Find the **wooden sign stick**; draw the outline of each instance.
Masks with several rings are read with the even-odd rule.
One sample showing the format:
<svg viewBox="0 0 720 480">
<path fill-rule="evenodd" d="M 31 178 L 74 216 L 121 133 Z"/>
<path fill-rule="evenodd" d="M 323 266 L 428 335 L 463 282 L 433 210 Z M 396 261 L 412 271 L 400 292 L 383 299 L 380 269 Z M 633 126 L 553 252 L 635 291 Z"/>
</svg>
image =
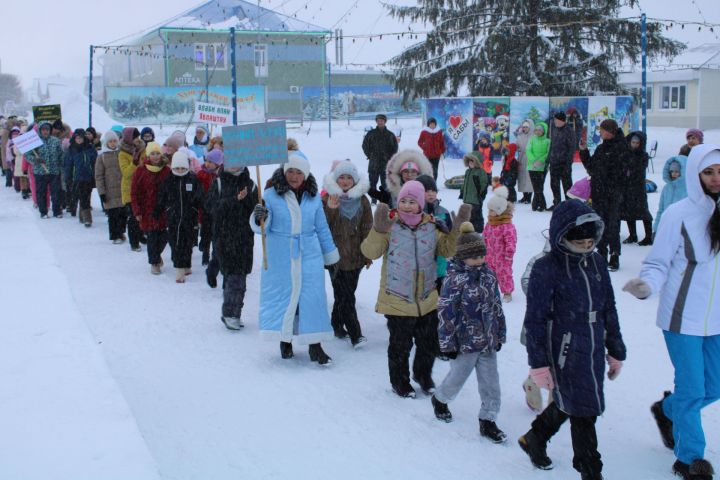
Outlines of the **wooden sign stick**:
<svg viewBox="0 0 720 480">
<path fill-rule="evenodd" d="M 264 219 L 262 219 L 260 223 L 263 257 L 263 269 L 267 270 L 268 266 L 266 246 L 266 242 L 265 229 Z M 258 203 L 262 205 L 262 193 L 263 187 L 262 187 L 260 171 L 259 165 L 256 165 L 257 186 L 258 198 Z"/>
</svg>

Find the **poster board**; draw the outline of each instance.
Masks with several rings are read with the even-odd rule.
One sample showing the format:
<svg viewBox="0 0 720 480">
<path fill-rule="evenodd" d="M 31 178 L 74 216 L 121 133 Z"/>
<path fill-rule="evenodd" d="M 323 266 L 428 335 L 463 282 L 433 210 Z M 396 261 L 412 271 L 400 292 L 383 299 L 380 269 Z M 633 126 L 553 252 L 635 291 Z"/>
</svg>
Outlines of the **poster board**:
<svg viewBox="0 0 720 480">
<path fill-rule="evenodd" d="M 62 118 L 61 111 L 61 105 L 57 104 L 52 105 L 32 106 L 33 119 L 36 124 L 42 121 L 48 121 L 52 123 L 54 121 Z"/>
<path fill-rule="evenodd" d="M 268 122 L 242 125 L 238 126 L 226 126 L 222 128 L 222 133 L 224 148 L 224 164 L 226 168 L 243 167 L 262 165 L 286 163 L 288 158 L 287 151 L 286 121 Z"/>
</svg>

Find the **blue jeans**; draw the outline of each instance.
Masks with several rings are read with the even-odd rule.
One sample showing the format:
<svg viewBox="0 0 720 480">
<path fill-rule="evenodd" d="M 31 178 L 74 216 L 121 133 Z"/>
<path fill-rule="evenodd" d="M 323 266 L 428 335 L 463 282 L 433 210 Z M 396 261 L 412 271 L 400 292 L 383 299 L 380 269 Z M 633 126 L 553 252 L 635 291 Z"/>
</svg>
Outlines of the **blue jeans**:
<svg viewBox="0 0 720 480">
<path fill-rule="evenodd" d="M 697 459 L 703 459 L 706 443 L 701 421 L 701 409 L 720 399 L 720 335 L 704 337 L 687 335 L 663 331 L 664 336 L 669 355 L 675 370 L 675 391 L 663 401 L 664 413 L 673 421 L 673 433 L 675 441 L 675 455 L 682 462 L 688 464 Z"/>
</svg>

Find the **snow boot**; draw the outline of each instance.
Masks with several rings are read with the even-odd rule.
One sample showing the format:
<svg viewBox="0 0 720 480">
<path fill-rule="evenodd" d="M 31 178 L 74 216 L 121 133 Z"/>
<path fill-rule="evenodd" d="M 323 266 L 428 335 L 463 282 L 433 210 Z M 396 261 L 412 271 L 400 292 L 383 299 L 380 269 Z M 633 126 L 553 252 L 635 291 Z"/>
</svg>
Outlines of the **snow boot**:
<svg viewBox="0 0 720 480">
<path fill-rule="evenodd" d="M 608 270 L 614 272 L 618 270 L 619 270 L 619 255 L 615 253 L 612 253 L 608 262 Z"/>
<path fill-rule="evenodd" d="M 529 457 L 533 465 L 537 468 L 544 470 L 549 470 L 553 468 L 552 460 L 547 456 L 546 449 L 546 443 L 539 440 L 532 429 L 518 439 L 518 443 L 520 447 Z"/>
<path fill-rule="evenodd" d="M 334 336 L 339 339 L 346 340 L 348 337 L 348 332 L 342 327 L 338 327 L 340 328 L 334 328 Z"/>
<path fill-rule="evenodd" d="M 152 264 L 151 267 L 151 274 L 156 275 L 160 275 L 161 273 L 161 265 L 159 264 Z"/>
<path fill-rule="evenodd" d="M 534 412 L 538 414 L 543 411 L 543 402 L 542 393 L 539 387 L 533 382 L 532 378 L 528 376 L 528 377 L 523 383 L 523 389 L 525 392 L 526 402 L 528 407 Z"/>
<path fill-rule="evenodd" d="M 506 434 L 501 430 L 499 429 L 494 421 L 479 419 L 479 428 L 481 436 L 488 438 L 492 442 L 497 444 L 504 443 L 507 438 Z"/>
<path fill-rule="evenodd" d="M 452 415 L 446 403 L 441 402 L 433 395 L 431 398 L 431 403 L 434 409 L 435 416 L 439 420 L 449 423 L 453 421 Z"/>
<path fill-rule="evenodd" d="M 603 480 L 604 477 L 603 477 L 601 473 L 590 473 L 585 472 L 581 473 L 581 480 Z"/>
<path fill-rule="evenodd" d="M 217 286 L 217 276 L 213 274 L 213 272 L 209 269 L 211 268 L 206 268 L 206 281 L 208 285 L 212 288 L 216 288 Z"/>
<path fill-rule="evenodd" d="M 221 316 L 221 320 L 228 330 L 241 330 L 244 326 L 244 325 L 241 319 L 236 317 L 229 317 Z"/>
<path fill-rule="evenodd" d="M 182 268 L 177 268 L 175 269 L 176 275 L 176 283 L 185 283 L 185 278 L 186 272 L 185 274 L 186 269 Z"/>
<path fill-rule="evenodd" d="M 638 240 L 637 236 L 633 235 L 630 235 L 621 243 L 626 244 L 633 244 L 638 242 Z"/>
<path fill-rule="evenodd" d="M 423 377 L 413 376 L 413 380 L 420 386 L 422 390 L 426 395 L 430 395 L 434 393 L 436 387 L 430 375 Z"/>
<path fill-rule="evenodd" d="M 671 394 L 670 390 L 663 393 L 663 399 L 656 402 L 651 406 L 651 412 L 658 426 L 663 444 L 669 449 L 673 450 L 675 445 L 673 433 L 673 423 L 664 413 L 662 405 L 663 400 Z"/>
<path fill-rule="evenodd" d="M 201 264 L 203 266 L 207 266 L 209 263 L 209 248 L 204 251 L 203 250 Z"/>
<path fill-rule="evenodd" d="M 92 223 L 92 210 L 90 209 L 81 209 L 80 211 L 81 219 L 81 223 L 83 223 L 85 227 L 91 227 Z"/>
<path fill-rule="evenodd" d="M 707 460 L 701 459 L 696 459 L 689 465 L 677 460 L 673 465 L 672 469 L 674 474 L 679 476 L 684 480 L 713 480 L 714 470 L 711 464 Z"/>
<path fill-rule="evenodd" d="M 408 381 L 404 381 L 400 384 L 396 385 L 392 385 L 393 391 L 399 396 L 403 398 L 416 398 L 416 393 L 415 391 Z"/>
<path fill-rule="evenodd" d="M 366 337 L 365 337 L 361 335 L 356 339 L 352 340 L 351 338 L 351 343 L 354 349 L 358 349 L 362 348 L 367 341 Z"/>
<path fill-rule="evenodd" d="M 325 366 L 331 364 L 332 360 L 323 350 L 320 343 L 317 343 L 309 345 L 309 354 L 311 361 L 317 362 L 320 365 Z"/>
<path fill-rule="evenodd" d="M 646 236 L 644 239 L 639 242 L 638 243 L 639 246 L 649 246 L 653 245 L 653 241 L 652 236 Z"/>
<path fill-rule="evenodd" d="M 293 357 L 294 355 L 292 345 L 292 343 L 288 342 L 282 342 L 281 340 L 280 345 L 281 357 L 284 359 L 289 359 Z"/>
</svg>

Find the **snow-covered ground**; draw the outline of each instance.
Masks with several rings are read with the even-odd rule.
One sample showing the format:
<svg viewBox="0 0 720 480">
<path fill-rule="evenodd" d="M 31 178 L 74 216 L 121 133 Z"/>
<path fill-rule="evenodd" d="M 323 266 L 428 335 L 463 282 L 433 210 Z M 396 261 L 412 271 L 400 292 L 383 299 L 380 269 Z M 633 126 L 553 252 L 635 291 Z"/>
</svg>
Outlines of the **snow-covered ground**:
<svg viewBox="0 0 720 480">
<path fill-rule="evenodd" d="M 41 220 L 31 204 L 6 188 L 0 194 L 0 228 L 7 247 L 0 270 L 0 303 L 4 308 L 0 341 L 0 430 L 0 479 L 237 479 L 336 478 L 359 479 L 411 478 L 576 479 L 568 425 L 554 438 L 547 451 L 557 466 L 551 473 L 535 470 L 515 442 L 535 417 L 525 406 L 521 383 L 527 375 L 526 352 L 518 340 L 526 303 L 517 281 L 529 258 L 540 251 L 551 214 L 531 212 L 528 205 L 518 205 L 515 217 L 519 242 L 515 263 L 516 290 L 513 302 L 504 306 L 508 322 L 508 343 L 498 356 L 504 403 L 497 424 L 509 434 L 508 444 L 496 446 L 479 437 L 477 418 L 479 399 L 473 377 L 450 407 L 456 420 L 448 425 L 435 420 L 428 396 L 404 400 L 391 393 L 387 370 L 387 331 L 383 317 L 374 312 L 381 263 L 362 273 L 358 295 L 359 318 L 369 343 L 358 352 L 339 339 L 323 344 L 335 363 L 327 369 L 310 362 L 305 348 L 296 347 L 296 359 L 281 360 L 277 343 L 259 339 L 257 321 L 261 250 L 256 241 L 255 269 L 248 279 L 243 332 L 230 332 L 220 323 L 221 290 L 207 287 L 197 251 L 193 259 L 194 273 L 184 285 L 175 284 L 167 249 L 164 275 L 151 276 L 145 252 L 132 253 L 127 245 L 111 245 L 105 220 L 96 197 L 93 228 L 85 229 L 73 218 Z M 607 411 L 596 425 L 607 479 L 671 479 L 672 454 L 663 447 L 648 407 L 673 385 L 672 371 L 659 328 L 654 325 L 657 300 L 639 301 L 619 289 L 638 272 L 647 248 L 624 245 L 620 272 L 611 274 L 629 357 L 618 380 L 606 383 Z M 365 123 L 337 123 L 328 139 L 326 123 L 317 123 L 290 131 L 311 160 L 315 177 L 322 178 L 335 158 L 350 158 L 364 165 L 360 147 Z M 652 177 L 661 186 L 661 165 L 682 144 L 684 129 L 650 129 L 650 139 L 661 142 Z M 708 459 L 720 465 L 720 411 L 715 404 L 704 411 Z M 401 147 L 414 147 L 421 127 L 417 119 L 401 121 L 404 131 Z M 457 191 L 441 189 L 440 196 L 447 208 L 458 208 Z M 458 161 L 446 161 L 440 177 L 460 174 L 464 170 Z M 440 382 L 448 370 L 448 363 L 436 362 L 434 381 Z M 706 132 L 706 142 L 720 143 L 720 131 Z M 65 112 L 82 111 L 76 103 L 63 107 Z M 575 165 L 574 180 L 584 175 L 582 165 Z M 659 194 L 648 197 L 655 212 Z M 83 119 L 67 118 L 73 125 L 85 125 Z M 263 167 L 263 184 L 273 168 Z M 329 300 L 333 297 L 329 280 L 326 284 Z"/>
</svg>

